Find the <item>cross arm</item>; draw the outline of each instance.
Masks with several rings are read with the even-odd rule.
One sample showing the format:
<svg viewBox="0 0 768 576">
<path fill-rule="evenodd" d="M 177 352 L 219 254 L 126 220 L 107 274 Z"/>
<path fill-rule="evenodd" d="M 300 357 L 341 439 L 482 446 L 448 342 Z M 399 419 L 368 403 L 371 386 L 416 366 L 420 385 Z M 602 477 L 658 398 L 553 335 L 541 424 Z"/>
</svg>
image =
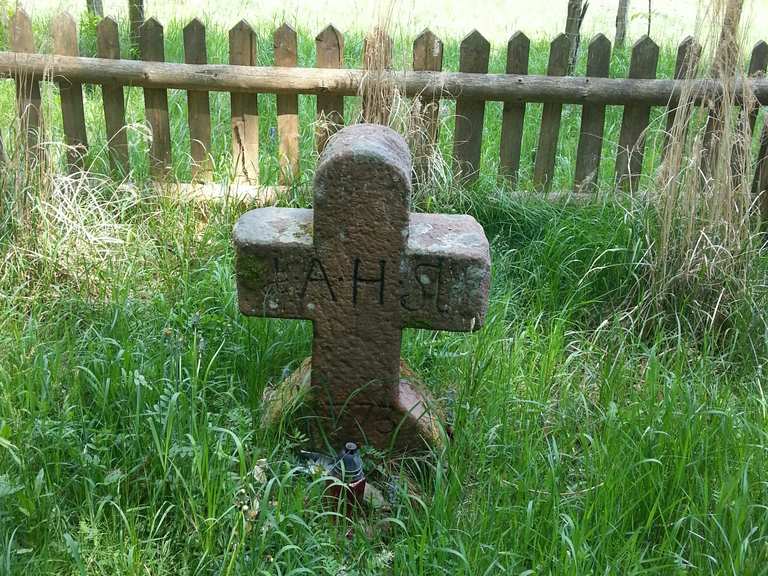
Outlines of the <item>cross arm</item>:
<svg viewBox="0 0 768 576">
<path fill-rule="evenodd" d="M 482 327 L 487 307 L 489 284 L 490 256 L 488 243 L 481 226 L 471 216 L 411 213 L 407 246 L 401 263 L 400 284 L 401 326 L 454 331 L 470 331 Z M 320 284 L 329 298 L 340 297 L 352 277 L 332 278 L 327 276 L 322 262 L 317 259 L 313 243 L 313 211 L 305 209 L 263 208 L 250 211 L 239 219 L 234 230 L 239 308 L 243 314 L 278 318 L 313 319 L 315 303 L 305 298 L 308 284 Z"/>
</svg>

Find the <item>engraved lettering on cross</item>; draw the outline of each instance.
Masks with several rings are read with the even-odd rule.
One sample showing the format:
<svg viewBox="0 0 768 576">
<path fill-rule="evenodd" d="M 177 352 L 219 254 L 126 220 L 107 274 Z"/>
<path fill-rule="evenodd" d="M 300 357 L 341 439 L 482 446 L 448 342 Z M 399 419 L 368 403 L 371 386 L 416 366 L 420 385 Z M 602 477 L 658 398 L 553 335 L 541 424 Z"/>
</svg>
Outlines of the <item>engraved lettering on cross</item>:
<svg viewBox="0 0 768 576">
<path fill-rule="evenodd" d="M 368 441 L 383 447 L 404 418 L 420 417 L 426 410 L 417 394 L 403 388 L 400 372 L 401 331 L 406 327 L 467 332 L 481 327 L 487 307 L 490 261 L 488 244 L 481 226 L 471 216 L 410 213 L 411 161 L 404 139 L 386 127 L 356 124 L 341 131 L 330 142 L 319 161 L 314 183 L 314 209 L 262 208 L 243 214 L 234 230 L 239 308 L 246 315 L 312 320 L 313 328 L 311 384 L 319 390 L 320 411 L 334 418 L 335 435 L 346 440 Z"/>
</svg>

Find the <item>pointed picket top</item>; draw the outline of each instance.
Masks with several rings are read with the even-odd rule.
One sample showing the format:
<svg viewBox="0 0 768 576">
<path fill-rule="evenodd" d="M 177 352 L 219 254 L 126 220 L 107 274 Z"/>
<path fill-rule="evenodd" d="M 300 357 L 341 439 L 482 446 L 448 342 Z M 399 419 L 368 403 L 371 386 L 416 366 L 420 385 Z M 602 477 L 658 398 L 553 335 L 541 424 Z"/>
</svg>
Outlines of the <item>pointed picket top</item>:
<svg viewBox="0 0 768 576">
<path fill-rule="evenodd" d="M 460 71 L 465 72 L 487 73 L 489 55 L 490 53 L 490 42 L 476 29 L 464 37 L 460 45 Z"/>
<path fill-rule="evenodd" d="M 246 19 L 242 19 L 232 27 L 229 32 L 229 36 L 231 37 L 236 34 L 245 33 L 255 33 L 252 27 Z"/>
<path fill-rule="evenodd" d="M 274 35 L 275 38 L 296 38 L 297 34 L 294 28 L 290 26 L 287 22 L 283 22 L 282 25 L 275 30 Z"/>
<path fill-rule="evenodd" d="M 684 38 L 678 46 L 675 67 L 674 77 L 677 79 L 684 79 L 694 76 L 695 72 L 701 53 L 701 47 L 694 37 L 689 35 Z"/>
<path fill-rule="evenodd" d="M 343 44 L 343 38 L 342 34 L 333 24 L 329 24 L 329 25 L 319 32 L 315 39 L 317 42 L 331 43 L 335 42 L 338 46 Z"/>
<path fill-rule="evenodd" d="M 466 48 L 471 49 L 480 49 L 482 50 L 490 48 L 490 42 L 476 29 L 474 29 L 463 38 L 460 45 L 462 49 Z"/>
<path fill-rule="evenodd" d="M 196 34 L 205 33 L 205 26 L 198 18 L 194 18 L 184 27 L 183 31 L 185 35 L 190 34 Z"/>
<path fill-rule="evenodd" d="M 274 48 L 276 51 L 281 50 L 289 53 L 294 59 L 296 58 L 297 44 L 297 34 L 294 28 L 284 22 L 281 26 L 276 29 L 273 36 Z"/>
<path fill-rule="evenodd" d="M 656 74 L 656 67 L 658 62 L 659 52 L 659 47 L 648 35 L 644 35 L 633 45 L 630 63 L 629 74 L 629 78 L 654 78 Z"/>
<path fill-rule="evenodd" d="M 530 39 L 521 31 L 516 31 L 510 38 L 507 44 L 506 74 L 528 74 L 528 66 L 530 46 Z"/>
<path fill-rule="evenodd" d="M 331 23 L 316 36 L 316 67 L 337 68 L 343 66 L 344 37 Z"/>
<path fill-rule="evenodd" d="M 431 70 L 436 71 L 442 69 L 443 55 L 443 43 L 429 28 L 425 28 L 416 38 L 413 43 L 413 66 L 414 70 Z"/>
<path fill-rule="evenodd" d="M 143 24 L 144 29 L 154 31 L 158 30 L 163 31 L 163 26 L 155 17 L 151 17 L 146 20 Z"/>
<path fill-rule="evenodd" d="M 754 75 L 761 71 L 765 71 L 768 64 L 768 43 L 761 40 L 756 43 L 753 48 L 751 54 L 749 66 L 749 75 Z"/>
<path fill-rule="evenodd" d="M 76 27 L 76 23 L 74 19 L 69 12 L 64 11 L 56 15 L 52 21 L 52 26 L 55 33 L 56 28 L 64 26 L 69 28 Z"/>
<path fill-rule="evenodd" d="M 98 22 L 97 27 L 97 35 L 106 34 L 110 34 L 118 30 L 118 25 L 115 19 L 108 16 L 103 18 Z"/>
<path fill-rule="evenodd" d="M 598 33 L 590 40 L 589 45 L 590 49 L 593 46 L 603 48 L 607 45 L 610 50 L 611 41 L 602 33 Z"/>
<path fill-rule="evenodd" d="M 754 55 L 757 53 L 768 56 L 768 43 L 763 40 L 759 40 L 753 48 L 752 53 Z"/>
<path fill-rule="evenodd" d="M 34 39 L 30 17 L 23 8 L 18 8 L 10 22 L 10 46 L 13 51 L 18 52 L 35 52 Z"/>
<path fill-rule="evenodd" d="M 429 28 L 425 28 L 414 40 L 414 44 L 427 45 L 438 43 L 442 44 L 442 42 Z"/>
<path fill-rule="evenodd" d="M 513 33 L 508 42 L 508 47 L 513 45 L 518 46 L 530 46 L 530 39 L 523 31 L 517 31 Z"/>
<path fill-rule="evenodd" d="M 285 22 L 280 27 L 275 30 L 273 37 L 273 42 L 275 62 L 275 66 L 296 66 L 297 62 L 297 34 L 295 30 Z"/>
<path fill-rule="evenodd" d="M 67 12 L 62 12 L 53 19 L 52 25 L 54 52 L 58 54 L 73 56 L 78 56 L 77 25 L 73 17 Z"/>
<path fill-rule="evenodd" d="M 565 33 L 559 33 L 553 40 L 550 45 L 550 50 L 551 52 L 556 50 L 563 49 L 563 47 L 570 47 L 570 40 Z"/>
</svg>

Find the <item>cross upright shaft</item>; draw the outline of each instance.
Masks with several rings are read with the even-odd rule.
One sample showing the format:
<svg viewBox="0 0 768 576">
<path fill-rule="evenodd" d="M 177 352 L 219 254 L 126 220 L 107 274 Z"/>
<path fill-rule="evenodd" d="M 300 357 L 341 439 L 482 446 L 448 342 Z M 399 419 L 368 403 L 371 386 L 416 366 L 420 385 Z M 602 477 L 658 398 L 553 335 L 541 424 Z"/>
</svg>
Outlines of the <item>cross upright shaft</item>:
<svg viewBox="0 0 768 576">
<path fill-rule="evenodd" d="M 360 396 L 355 403 L 360 408 L 368 404 L 372 410 L 387 403 L 394 396 L 400 372 L 401 327 L 399 294 L 400 266 L 409 233 L 408 204 L 411 191 L 411 159 L 403 140 L 394 133 L 373 125 L 361 125 L 352 131 L 343 131 L 330 141 L 323 155 L 315 176 L 314 243 L 318 258 L 332 278 L 343 283 L 329 302 L 326 298 L 316 308 L 314 320 L 312 384 L 323 390 L 326 407 L 337 414 L 353 395 Z M 312 298 L 309 288 L 305 297 Z M 318 289 L 325 289 L 320 280 Z M 372 420 L 381 415 L 371 414 Z"/>
</svg>

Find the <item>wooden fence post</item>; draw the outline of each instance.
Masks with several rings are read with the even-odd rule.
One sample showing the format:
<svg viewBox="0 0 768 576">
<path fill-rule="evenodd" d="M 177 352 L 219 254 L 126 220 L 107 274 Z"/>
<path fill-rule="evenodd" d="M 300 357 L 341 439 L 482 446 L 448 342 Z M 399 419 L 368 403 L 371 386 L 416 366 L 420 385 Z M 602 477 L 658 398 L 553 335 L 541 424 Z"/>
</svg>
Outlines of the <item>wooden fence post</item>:
<svg viewBox="0 0 768 576">
<path fill-rule="evenodd" d="M 69 173 L 82 172 L 84 156 L 87 150 L 87 137 L 84 111 L 82 87 L 80 83 L 63 80 L 58 82 L 60 96 L 63 127 L 67 149 L 67 161 Z M 52 21 L 53 41 L 53 50 L 55 54 L 78 57 L 79 53 L 76 23 L 69 13 L 61 13 Z"/>
<path fill-rule="evenodd" d="M 125 109 L 124 88 L 119 85 L 103 84 L 102 89 L 102 95 L 106 129 L 110 159 L 113 171 L 121 177 L 127 176 L 130 171 L 129 153 L 125 117 Z M 99 58 L 114 59 L 120 59 L 120 49 L 118 27 L 116 21 L 110 18 L 103 18 L 97 26 L 97 54 Z"/>
<path fill-rule="evenodd" d="M 649 123 L 651 106 L 642 105 L 626 105 L 624 109 L 618 146 L 616 165 L 616 185 L 624 189 L 632 191 L 637 190 L 642 169 L 645 141 L 645 132 Z M 659 47 L 646 35 L 636 42 L 632 51 L 628 78 L 655 78 L 659 52 Z"/>
<path fill-rule="evenodd" d="M 316 144 L 318 154 L 322 152 L 330 136 L 337 131 L 344 123 L 344 103 L 343 96 L 331 95 L 317 95 Z M 333 25 L 329 25 L 316 36 L 316 68 L 343 68 L 343 56 L 344 42 L 342 34 Z"/>
<path fill-rule="evenodd" d="M 561 119 L 562 104 L 549 103 L 543 105 L 542 119 L 534 169 L 534 186 L 538 189 L 543 189 L 546 193 L 550 190 L 555 168 L 555 162 Z M 568 68 L 570 45 L 569 40 L 565 34 L 559 34 L 551 44 L 548 64 L 547 75 L 552 76 L 564 76 Z"/>
<path fill-rule="evenodd" d="M 16 96 L 21 132 L 26 134 L 26 153 L 29 160 L 34 161 L 40 159 L 39 145 L 41 138 L 42 123 L 41 118 L 41 107 L 40 84 L 39 79 L 29 76 L 18 76 L 16 80 Z M 14 52 L 35 53 L 34 39 L 30 19 L 26 12 L 20 8 L 15 13 L 10 22 L 10 49 Z"/>
<path fill-rule="evenodd" d="M 453 151 L 456 175 L 466 182 L 470 182 L 477 179 L 480 166 L 481 150 L 485 108 L 485 101 L 458 97 L 456 101 L 456 113 Z M 460 47 L 460 72 L 487 74 L 490 51 L 490 43 L 475 29 L 462 40 Z"/>
<path fill-rule="evenodd" d="M 439 118 L 440 98 L 436 96 L 418 95 L 419 103 L 417 107 L 419 116 L 418 122 L 420 123 L 419 130 L 423 135 L 421 139 L 425 144 L 424 149 L 421 151 L 426 158 L 431 158 L 437 147 L 439 135 Z M 425 29 L 413 42 L 413 71 L 441 71 L 443 66 L 443 42 L 429 30 Z"/>
<path fill-rule="evenodd" d="M 289 184 L 299 177 L 299 131 L 298 94 L 278 94 L 277 99 L 277 122 L 279 142 L 279 162 L 280 166 L 279 181 L 281 185 Z M 293 28 L 285 23 L 276 30 L 273 36 L 275 65 L 282 67 L 297 67 L 297 34 Z"/>
<path fill-rule="evenodd" d="M 693 78 L 696 72 L 701 53 L 701 47 L 698 43 L 692 36 L 688 36 L 678 46 L 674 77 L 676 79 L 686 79 Z M 670 105 L 667 111 L 666 125 L 663 148 L 663 156 L 666 156 L 679 104 Z"/>
<path fill-rule="evenodd" d="M 508 179 L 509 184 L 513 189 L 517 184 L 520 161 L 526 104 L 521 102 L 504 101 L 500 143 L 500 174 Z M 513 74 L 528 75 L 530 40 L 526 35 L 518 31 L 513 34 L 507 45 L 507 53 L 506 74 Z"/>
<path fill-rule="evenodd" d="M 202 91 L 187 91 L 188 107 L 188 122 L 190 139 L 191 171 L 192 181 L 210 181 L 212 171 L 210 154 L 211 148 L 211 126 L 209 93 Z M 183 31 L 185 63 L 194 64 L 207 64 L 206 35 L 205 26 L 196 18 L 187 24 Z"/>
<path fill-rule="evenodd" d="M 257 94 L 231 93 L 232 137 L 233 170 L 234 176 L 239 182 L 257 185 L 259 181 L 259 127 L 258 98 Z M 229 60 L 231 65 L 252 66 L 256 65 L 256 38 L 253 29 L 245 20 L 242 20 L 229 31 L 229 47 L 230 53 Z"/>
<path fill-rule="evenodd" d="M 150 170 L 153 177 L 159 180 L 166 179 L 172 167 L 172 160 L 169 117 L 167 89 L 152 89 L 144 89 L 145 114 L 152 132 L 152 140 L 150 150 Z M 164 52 L 164 44 L 163 27 L 156 19 L 152 18 L 143 23 L 141 37 L 141 60 L 161 62 L 165 61 Z"/>
<path fill-rule="evenodd" d="M 574 184 L 574 190 L 578 192 L 597 188 L 598 182 L 605 121 L 605 105 L 584 105 L 582 109 L 581 126 L 577 153 Z M 597 34 L 590 43 L 588 50 L 586 77 L 608 77 L 611 57 L 611 44 L 607 37 L 602 34 Z"/>
</svg>

